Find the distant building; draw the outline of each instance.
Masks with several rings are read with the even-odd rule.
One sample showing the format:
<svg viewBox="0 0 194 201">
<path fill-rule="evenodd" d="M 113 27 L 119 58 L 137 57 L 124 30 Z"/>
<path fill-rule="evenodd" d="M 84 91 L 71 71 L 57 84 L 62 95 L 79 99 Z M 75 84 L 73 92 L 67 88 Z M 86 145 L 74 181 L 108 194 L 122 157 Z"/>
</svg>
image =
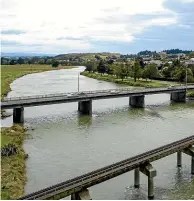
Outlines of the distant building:
<svg viewBox="0 0 194 201">
<path fill-rule="evenodd" d="M 193 64 L 194 66 L 194 58 L 189 59 L 191 60 L 185 61 L 185 64 Z"/>
<path fill-rule="evenodd" d="M 162 51 L 163 52 L 160 52 L 158 53 L 162 59 L 167 57 L 167 53 Z"/>
<path fill-rule="evenodd" d="M 159 60 L 152 60 L 150 61 L 145 61 L 145 63 L 150 64 L 156 64 L 158 66 L 162 65 L 163 62 Z"/>
</svg>

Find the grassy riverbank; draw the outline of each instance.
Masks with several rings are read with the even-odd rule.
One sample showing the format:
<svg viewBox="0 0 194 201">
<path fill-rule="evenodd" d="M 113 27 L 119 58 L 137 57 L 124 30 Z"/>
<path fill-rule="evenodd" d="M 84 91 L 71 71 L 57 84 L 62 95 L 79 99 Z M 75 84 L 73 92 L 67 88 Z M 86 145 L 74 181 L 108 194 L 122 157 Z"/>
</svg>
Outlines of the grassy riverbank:
<svg viewBox="0 0 194 201">
<path fill-rule="evenodd" d="M 158 87 L 168 87 L 172 84 L 171 82 L 167 82 L 163 83 L 158 81 L 151 81 L 141 80 L 143 79 L 139 80 L 138 79 L 135 83 L 133 78 L 127 78 L 122 80 L 122 79 L 114 77 L 115 76 L 105 74 L 103 75 L 96 73 L 91 73 L 85 71 L 81 73 L 81 74 L 90 78 L 101 80 L 105 81 L 112 82 L 119 84 L 122 84 L 130 86 L 139 87 L 153 88 Z M 187 93 L 187 97 L 189 97 L 193 98 L 194 96 L 194 92 L 193 90 L 189 90 Z"/>
<path fill-rule="evenodd" d="M 5 157 L 1 157 L 1 199 L 16 199 L 24 194 L 24 186 L 26 181 L 25 166 L 25 154 L 23 148 L 23 144 L 25 137 L 25 130 L 22 126 L 16 125 L 18 126 L 13 126 L 9 128 L 3 129 L 1 131 L 1 148 L 8 144 L 8 143 L 13 144 L 18 148 L 18 153 L 15 155 Z M 57 68 L 54 68 L 48 65 L 31 65 L 25 64 L 23 65 L 5 65 L 1 66 L 1 99 L 5 96 L 11 91 L 10 84 L 16 79 L 27 74 L 28 74 L 46 71 L 62 69 L 73 68 L 69 66 L 61 66 Z"/>
<path fill-rule="evenodd" d="M 122 79 L 114 77 L 115 76 L 104 74 L 105 75 L 101 75 L 96 73 L 90 73 L 85 71 L 81 73 L 83 75 L 92 78 L 105 81 L 112 82 L 119 84 L 124 84 L 129 86 L 140 87 L 147 87 L 151 88 L 158 87 L 167 87 L 171 85 L 167 83 L 163 83 L 155 81 L 151 81 L 141 80 L 143 79 L 139 80 L 138 79 L 135 83 L 133 78 L 127 78 L 122 80 Z"/>
<path fill-rule="evenodd" d="M 73 68 L 70 66 L 60 66 L 56 68 L 54 68 L 50 65 L 43 65 L 35 64 L 31 65 L 26 64 L 22 65 L 2 65 L 1 68 L 1 98 L 3 98 L 5 96 L 11 91 L 10 86 L 10 85 L 14 80 L 27 74 L 35 73 L 40 72 L 54 70 L 64 69 Z"/>
<path fill-rule="evenodd" d="M 194 91 L 193 90 L 189 90 L 187 93 L 187 97 L 189 97 L 194 98 Z"/>
<path fill-rule="evenodd" d="M 1 137 L 2 143 L 2 147 L 8 143 L 10 144 L 14 144 L 17 148 L 18 149 L 18 153 L 14 155 L 1 157 L 1 199 L 16 199 L 22 195 L 24 194 L 24 186 L 26 181 L 25 166 L 25 160 L 26 156 L 23 149 L 23 143 L 25 136 L 25 130 L 22 126 L 16 125 L 10 128 L 6 128 L 1 130 L 2 139 Z"/>
</svg>

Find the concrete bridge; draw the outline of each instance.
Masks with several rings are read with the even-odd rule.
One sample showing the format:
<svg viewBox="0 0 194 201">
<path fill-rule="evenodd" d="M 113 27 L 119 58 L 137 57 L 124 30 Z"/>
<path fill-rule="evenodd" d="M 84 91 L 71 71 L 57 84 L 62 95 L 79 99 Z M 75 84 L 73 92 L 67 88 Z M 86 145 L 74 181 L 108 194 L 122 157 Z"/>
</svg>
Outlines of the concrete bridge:
<svg viewBox="0 0 194 201">
<path fill-rule="evenodd" d="M 126 97 L 130 97 L 129 101 L 129 105 L 133 107 L 144 107 L 145 105 L 144 99 L 145 95 L 165 93 L 171 93 L 171 100 L 177 102 L 184 102 L 186 99 L 186 89 L 183 85 L 178 87 L 160 88 L 150 88 L 134 90 L 133 89 L 125 88 L 116 89 L 108 90 L 87 91 L 78 93 L 77 92 L 71 93 L 67 93 L 53 94 L 47 95 L 19 97 L 9 98 L 5 98 L 1 103 L 1 109 L 13 109 L 13 123 L 22 123 L 24 120 L 24 107 L 31 107 L 36 106 L 56 104 L 72 102 L 78 102 L 78 109 L 81 114 L 85 114 L 89 115 L 92 114 L 92 100 L 106 99 L 115 98 Z M 194 85 L 192 85 L 187 87 L 187 89 L 194 89 Z"/>
<path fill-rule="evenodd" d="M 177 152 L 177 166 L 180 167 L 182 163 L 182 153 L 188 154 L 191 158 L 191 174 L 194 174 L 194 147 L 191 146 L 194 145 L 194 135 L 191 136 L 183 139 L 163 146 L 155 149 L 136 156 L 113 164 L 86 174 L 64 182 L 58 184 L 44 189 L 37 192 L 32 193 L 21 198 L 18 200 L 32 200 L 36 199 L 40 200 L 47 199 L 53 199 L 51 200 L 61 199 L 70 195 L 72 200 L 80 200 L 82 199 L 91 200 L 88 188 L 95 185 L 116 177 L 129 171 L 134 170 L 134 187 L 139 189 L 140 183 L 140 171 L 148 177 L 148 198 L 153 200 L 154 196 L 154 178 L 156 175 L 156 171 L 150 162 L 152 162 L 170 155 Z"/>
</svg>

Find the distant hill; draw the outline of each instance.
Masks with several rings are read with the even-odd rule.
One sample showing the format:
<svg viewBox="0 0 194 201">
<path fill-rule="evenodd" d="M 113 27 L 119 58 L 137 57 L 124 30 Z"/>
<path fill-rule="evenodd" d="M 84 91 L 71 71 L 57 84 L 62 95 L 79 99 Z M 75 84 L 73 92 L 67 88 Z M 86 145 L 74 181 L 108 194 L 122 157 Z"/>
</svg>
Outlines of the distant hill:
<svg viewBox="0 0 194 201">
<path fill-rule="evenodd" d="M 118 58 L 120 57 L 120 53 L 113 53 L 103 52 L 101 53 L 77 53 L 61 54 L 54 57 L 57 59 L 63 60 L 70 59 L 75 59 L 75 58 L 79 59 L 79 58 L 84 60 L 88 59 L 90 60 L 95 59 L 96 55 L 98 58 L 98 56 L 103 59 L 107 57 L 114 57 Z"/>
</svg>

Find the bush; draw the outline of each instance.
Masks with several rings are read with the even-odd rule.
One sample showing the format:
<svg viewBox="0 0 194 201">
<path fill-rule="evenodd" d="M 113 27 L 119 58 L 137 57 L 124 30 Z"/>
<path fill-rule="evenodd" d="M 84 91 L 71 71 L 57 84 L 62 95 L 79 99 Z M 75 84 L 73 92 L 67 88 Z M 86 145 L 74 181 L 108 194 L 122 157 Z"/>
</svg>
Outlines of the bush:
<svg viewBox="0 0 194 201">
<path fill-rule="evenodd" d="M 1 147 L 1 156 L 7 156 L 14 155 L 18 153 L 18 151 L 17 147 L 13 144 L 9 144 L 5 145 L 2 149 Z"/>
<path fill-rule="evenodd" d="M 58 61 L 54 61 L 52 64 L 52 67 L 58 67 L 59 66 L 59 62 Z"/>
</svg>

